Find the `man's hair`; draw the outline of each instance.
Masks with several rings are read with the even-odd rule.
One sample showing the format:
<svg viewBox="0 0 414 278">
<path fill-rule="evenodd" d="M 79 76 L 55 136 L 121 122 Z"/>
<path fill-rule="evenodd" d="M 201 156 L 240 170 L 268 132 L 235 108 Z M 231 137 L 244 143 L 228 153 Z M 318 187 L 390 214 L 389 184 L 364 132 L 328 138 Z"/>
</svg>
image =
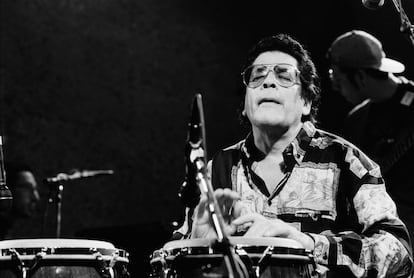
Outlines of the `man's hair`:
<svg viewBox="0 0 414 278">
<path fill-rule="evenodd" d="M 296 59 L 298 63 L 298 68 L 300 72 L 300 77 L 302 89 L 301 94 L 302 99 L 304 99 L 306 103 L 312 103 L 310 115 L 302 117 L 302 121 L 311 121 L 315 124 L 320 95 L 319 78 L 314 64 L 310 57 L 309 52 L 304 47 L 304 46 L 287 34 L 278 34 L 278 35 L 267 37 L 262 39 L 250 49 L 246 62 L 242 70 L 253 64 L 254 60 L 262 53 L 270 51 L 279 51 L 290 55 Z M 244 103 L 245 89 L 243 86 L 243 91 L 241 103 L 241 111 L 243 111 Z M 242 121 L 246 121 L 245 116 L 241 116 Z"/>
</svg>

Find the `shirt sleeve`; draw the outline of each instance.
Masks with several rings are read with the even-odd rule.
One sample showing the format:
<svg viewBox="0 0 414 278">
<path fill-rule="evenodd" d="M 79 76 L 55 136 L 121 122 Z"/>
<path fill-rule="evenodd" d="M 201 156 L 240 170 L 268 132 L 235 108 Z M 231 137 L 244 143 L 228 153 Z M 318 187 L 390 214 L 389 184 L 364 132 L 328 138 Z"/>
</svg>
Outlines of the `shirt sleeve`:
<svg viewBox="0 0 414 278">
<path fill-rule="evenodd" d="M 359 224 L 363 227 L 361 234 L 354 231 L 346 231 L 335 234 L 319 234 L 309 233 L 315 241 L 314 257 L 317 263 L 328 266 L 347 266 L 356 277 L 395 277 L 408 276 L 412 266 L 412 250 L 408 232 L 402 221 L 398 218 L 395 204 L 386 191 L 384 183 L 380 173 L 379 166 L 370 160 L 362 153 L 350 148 L 345 159 L 349 166 L 350 173 L 354 175 L 355 187 L 352 203 L 357 214 Z"/>
</svg>

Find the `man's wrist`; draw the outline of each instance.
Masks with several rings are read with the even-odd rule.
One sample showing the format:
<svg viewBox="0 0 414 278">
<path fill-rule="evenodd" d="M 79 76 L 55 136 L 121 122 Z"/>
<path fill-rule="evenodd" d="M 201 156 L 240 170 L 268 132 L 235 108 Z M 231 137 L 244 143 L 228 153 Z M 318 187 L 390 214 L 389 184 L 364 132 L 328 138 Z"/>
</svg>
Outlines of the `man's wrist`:
<svg viewBox="0 0 414 278">
<path fill-rule="evenodd" d="M 315 239 L 310 233 L 304 232 L 306 233 L 302 233 L 304 234 L 309 238 L 311 242 L 310 244 L 310 248 L 308 248 L 308 250 L 313 251 L 315 248 Z"/>
<path fill-rule="evenodd" d="M 301 243 L 305 250 L 313 251 L 315 247 L 315 241 L 313 237 L 308 233 L 301 232 L 296 230 L 296 232 L 294 232 L 294 236 L 291 238 Z"/>
</svg>

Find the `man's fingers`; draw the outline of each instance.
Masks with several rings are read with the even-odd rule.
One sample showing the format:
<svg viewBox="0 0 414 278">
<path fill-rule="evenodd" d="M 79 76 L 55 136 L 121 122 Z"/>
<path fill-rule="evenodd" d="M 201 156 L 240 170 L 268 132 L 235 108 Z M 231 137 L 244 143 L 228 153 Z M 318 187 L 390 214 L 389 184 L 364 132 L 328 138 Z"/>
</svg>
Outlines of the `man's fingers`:
<svg viewBox="0 0 414 278">
<path fill-rule="evenodd" d="M 240 217 L 243 207 L 242 203 L 239 201 L 235 201 L 233 205 L 232 215 L 231 216 L 235 219 Z"/>
<path fill-rule="evenodd" d="M 195 212 L 196 218 L 201 218 L 203 215 L 205 211 L 205 207 L 207 202 L 207 197 L 204 195 L 203 194 L 200 198 L 200 199 L 199 203 L 195 209 Z"/>
<path fill-rule="evenodd" d="M 246 214 L 234 220 L 232 223 L 233 224 L 237 226 L 242 226 L 247 229 L 246 233 L 243 235 L 246 237 L 260 237 L 265 236 L 268 231 L 270 222 L 263 216 L 259 214 L 255 213 L 250 213 L 252 214 Z"/>
<path fill-rule="evenodd" d="M 222 188 L 215 190 L 214 194 L 216 198 L 219 203 L 229 199 L 230 200 L 236 200 L 240 199 L 239 193 L 238 193 L 227 188 L 221 189 Z"/>
<path fill-rule="evenodd" d="M 263 225 L 257 224 L 252 224 L 254 225 L 250 226 L 246 233 L 243 235 L 246 237 L 260 237 L 264 236 L 264 232 L 265 232 Z"/>
<path fill-rule="evenodd" d="M 265 219 L 262 215 L 255 213 L 250 213 L 239 217 L 233 221 L 233 224 L 237 225 L 241 225 L 245 224 L 249 222 L 253 222 Z"/>
<path fill-rule="evenodd" d="M 232 198 L 226 198 L 223 202 L 222 208 L 223 210 L 222 209 L 223 214 L 228 215 L 231 208 L 232 208 L 234 201 Z"/>
<path fill-rule="evenodd" d="M 240 197 L 238 193 L 227 188 L 221 189 L 222 188 L 215 190 L 214 195 L 217 201 L 219 207 L 224 217 L 228 217 L 230 211 L 232 206 L 235 201 L 240 199 Z M 196 212 L 195 214 L 198 219 L 205 218 L 207 217 L 208 211 L 207 207 L 208 203 L 208 199 L 207 195 L 203 194 L 202 194 L 198 205 L 196 208 Z"/>
<path fill-rule="evenodd" d="M 217 189 L 215 192 L 215 196 L 217 200 L 218 205 L 224 217 L 228 218 L 229 215 L 232 207 L 235 201 L 240 199 L 240 197 L 238 193 L 229 189 L 225 188 L 226 189 Z"/>
</svg>

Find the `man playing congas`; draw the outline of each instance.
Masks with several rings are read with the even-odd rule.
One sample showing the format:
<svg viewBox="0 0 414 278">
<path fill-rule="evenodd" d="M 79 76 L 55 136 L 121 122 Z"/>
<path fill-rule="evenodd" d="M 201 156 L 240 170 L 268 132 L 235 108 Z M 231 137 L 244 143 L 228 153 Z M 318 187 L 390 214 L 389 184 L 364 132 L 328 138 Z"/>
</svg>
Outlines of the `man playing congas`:
<svg viewBox="0 0 414 278">
<path fill-rule="evenodd" d="M 329 268 L 328 277 L 403 277 L 409 275 L 412 263 L 411 246 L 406 227 L 397 216 L 395 204 L 386 192 L 379 166 L 356 147 L 344 139 L 315 127 L 315 119 L 320 91 L 315 67 L 308 53 L 301 44 L 289 36 L 282 34 L 263 39 L 251 49 L 242 75 L 245 86 L 241 116 L 250 124 L 251 130 L 247 138 L 232 146 L 218 152 L 209 164 L 209 174 L 216 198 L 221 208 L 227 234 L 248 237 L 276 237 L 294 240 L 312 253 L 317 264 Z M 216 238 L 206 206 L 207 198 L 202 195 L 195 211 L 189 210 L 185 224 L 176 232 L 182 234 L 184 238 Z"/>
</svg>

